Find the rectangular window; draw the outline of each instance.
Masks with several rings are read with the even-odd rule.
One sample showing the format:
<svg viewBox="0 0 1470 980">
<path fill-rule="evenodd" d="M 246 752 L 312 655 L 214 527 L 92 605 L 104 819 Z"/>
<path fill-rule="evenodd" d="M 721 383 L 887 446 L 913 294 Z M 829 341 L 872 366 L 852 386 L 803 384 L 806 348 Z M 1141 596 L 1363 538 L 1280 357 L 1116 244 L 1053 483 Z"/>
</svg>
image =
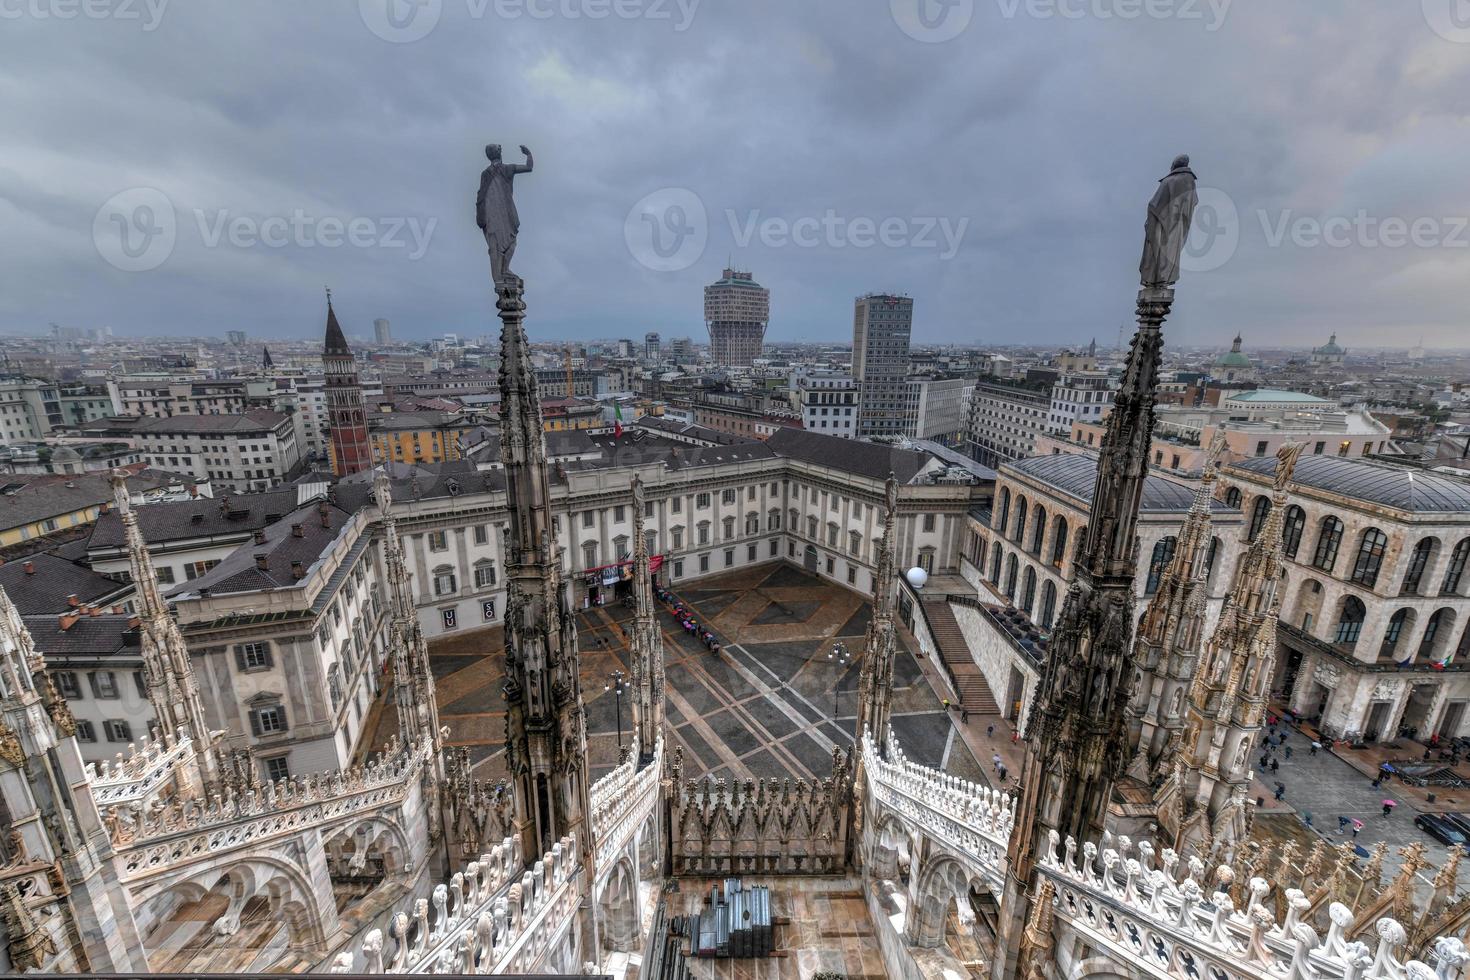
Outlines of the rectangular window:
<svg viewBox="0 0 1470 980">
<path fill-rule="evenodd" d="M 754 543 L 747 545 L 747 561 L 754 562 L 757 557 L 757 547 Z"/>
<path fill-rule="evenodd" d="M 582 515 L 582 524 L 583 528 L 591 528 L 594 526 L 595 516 L 592 511 L 585 511 Z"/>
<path fill-rule="evenodd" d="M 111 671 L 96 671 L 91 676 L 91 680 L 94 696 L 106 699 L 115 699 L 119 697 L 115 676 Z"/>
<path fill-rule="evenodd" d="M 76 736 L 79 741 L 89 743 L 95 743 L 97 740 L 96 733 L 92 722 L 84 719 L 78 719 L 76 722 Z"/>
<path fill-rule="evenodd" d="M 270 782 L 275 782 L 289 778 L 290 774 L 288 757 L 281 756 L 264 760 L 265 776 Z"/>
<path fill-rule="evenodd" d="M 935 529 L 936 519 L 934 514 L 925 514 L 923 517 L 923 532 L 933 532 Z"/>
<path fill-rule="evenodd" d="M 709 554 L 704 554 L 699 557 L 700 572 L 707 572 L 709 569 Z"/>
<path fill-rule="evenodd" d="M 430 531 L 427 536 L 428 540 L 428 547 L 431 552 L 441 552 L 447 550 L 447 534 L 445 530 Z"/>
<path fill-rule="evenodd" d="M 696 507 L 699 509 L 705 509 L 709 508 L 711 500 L 709 492 L 703 492 L 696 495 Z"/>
<path fill-rule="evenodd" d="M 173 568 L 168 566 L 159 566 L 155 568 L 155 573 L 158 583 L 169 584 L 174 583 L 175 579 Z"/>
<path fill-rule="evenodd" d="M 487 600 L 482 603 L 482 616 L 485 621 L 493 621 L 496 617 L 496 604 L 495 600 Z"/>
<path fill-rule="evenodd" d="M 475 525 L 473 533 L 473 540 L 475 545 L 484 545 L 488 544 L 489 538 L 489 530 L 487 525 Z"/>
<path fill-rule="evenodd" d="M 131 732 L 129 724 L 125 720 L 110 719 L 103 722 L 104 734 L 107 741 L 115 743 L 126 743 L 131 741 Z"/>
<path fill-rule="evenodd" d="M 457 611 L 452 608 L 441 610 L 441 620 L 443 629 L 447 631 L 457 628 Z"/>
<path fill-rule="evenodd" d="M 676 497 L 671 498 L 671 512 L 677 514 L 682 512 L 682 497 L 674 496 Z"/>
<path fill-rule="evenodd" d="M 722 491 L 722 503 L 727 504 L 734 504 L 736 501 L 736 491 L 732 488 L 728 488 Z"/>
<path fill-rule="evenodd" d="M 730 568 L 734 563 L 734 549 L 730 549 L 726 548 L 724 552 L 725 566 Z"/>
<path fill-rule="evenodd" d="M 475 583 L 478 588 L 486 588 L 494 586 L 497 581 L 496 566 L 492 563 L 477 565 L 475 569 Z"/>
<path fill-rule="evenodd" d="M 80 700 L 83 696 L 78 677 L 75 671 L 57 671 L 53 675 L 60 693 L 68 700 Z"/>
<path fill-rule="evenodd" d="M 625 520 L 625 506 L 619 505 L 614 507 L 613 512 L 613 518 L 614 522 L 621 522 Z"/>
<path fill-rule="evenodd" d="M 268 645 L 260 642 L 254 642 L 241 645 L 236 648 L 237 663 L 241 671 L 250 671 L 266 669 L 272 666 L 272 660 Z"/>
<path fill-rule="evenodd" d="M 682 559 L 678 559 L 673 562 L 673 576 L 676 578 L 681 578 L 684 573 L 684 564 Z"/>
</svg>

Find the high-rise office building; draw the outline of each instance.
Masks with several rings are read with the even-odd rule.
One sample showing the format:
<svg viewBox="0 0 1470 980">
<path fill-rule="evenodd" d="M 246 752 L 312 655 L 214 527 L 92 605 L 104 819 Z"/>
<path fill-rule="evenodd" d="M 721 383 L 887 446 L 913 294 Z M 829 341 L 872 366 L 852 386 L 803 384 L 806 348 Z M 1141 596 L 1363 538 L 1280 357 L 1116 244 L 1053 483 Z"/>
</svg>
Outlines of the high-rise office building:
<svg viewBox="0 0 1470 980">
<path fill-rule="evenodd" d="M 859 389 L 858 437 L 904 436 L 912 426 L 914 415 L 907 378 L 913 307 L 912 297 L 887 294 L 870 294 L 856 298 L 853 333 L 852 375 Z"/>
<path fill-rule="evenodd" d="M 711 355 L 716 364 L 723 367 L 750 367 L 755 359 L 760 356 L 769 316 L 769 291 L 754 281 L 752 273 L 725 268 L 722 279 L 705 288 L 705 318 L 710 337 Z"/>
<path fill-rule="evenodd" d="M 660 359 L 661 355 L 661 340 L 659 332 L 649 332 L 645 334 L 644 343 L 644 358 L 651 361 L 656 361 Z"/>
<path fill-rule="evenodd" d="M 676 364 L 688 364 L 694 362 L 694 351 L 692 341 L 689 337 L 673 338 L 670 345 L 670 357 Z"/>
<path fill-rule="evenodd" d="M 375 335 L 377 344 L 382 345 L 387 345 L 392 343 L 390 324 L 389 320 L 385 318 L 379 318 L 374 320 Z"/>
</svg>

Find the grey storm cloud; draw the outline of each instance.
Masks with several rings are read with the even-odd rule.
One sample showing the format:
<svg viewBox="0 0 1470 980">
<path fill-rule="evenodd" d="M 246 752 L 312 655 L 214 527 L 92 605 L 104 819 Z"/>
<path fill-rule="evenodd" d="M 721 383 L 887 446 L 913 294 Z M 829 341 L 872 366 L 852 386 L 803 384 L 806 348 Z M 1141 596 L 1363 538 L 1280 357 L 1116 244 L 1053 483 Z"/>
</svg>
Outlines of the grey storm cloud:
<svg viewBox="0 0 1470 980">
<path fill-rule="evenodd" d="M 486 332 L 493 318 L 485 249 L 472 217 L 483 144 L 530 145 L 537 169 L 516 183 L 522 226 L 515 270 L 526 279 L 533 337 L 700 336 L 702 287 L 732 261 L 772 289 L 772 339 L 840 340 L 850 336 L 851 297 L 875 289 L 914 295 L 917 342 L 993 344 L 1111 340 L 1131 312 L 1145 203 L 1176 152 L 1190 152 L 1205 193 L 1168 336 L 1180 343 L 1310 344 L 1335 331 L 1346 343 L 1463 343 L 1463 285 L 1470 270 L 1470 182 L 1462 177 L 1470 136 L 1464 122 L 1470 31 L 1454 18 L 1454 0 L 1346 0 L 1330 5 L 1238 0 L 107 0 L 0 0 L 0 122 L 7 137 L 0 170 L 0 332 L 35 331 L 49 321 L 142 334 L 200 334 L 240 328 L 265 338 L 319 330 L 322 285 L 331 285 L 349 331 L 367 335 L 372 317 L 389 316 L 401 336 Z"/>
</svg>

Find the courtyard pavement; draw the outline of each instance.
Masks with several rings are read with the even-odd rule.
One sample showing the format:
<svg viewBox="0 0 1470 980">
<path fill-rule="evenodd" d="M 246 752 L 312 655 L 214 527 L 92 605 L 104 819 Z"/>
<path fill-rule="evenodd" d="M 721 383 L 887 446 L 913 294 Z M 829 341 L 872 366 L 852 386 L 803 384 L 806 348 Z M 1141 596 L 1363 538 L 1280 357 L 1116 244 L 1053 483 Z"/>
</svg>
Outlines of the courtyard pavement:
<svg viewBox="0 0 1470 980">
<path fill-rule="evenodd" d="M 871 613 L 871 599 L 782 563 L 771 563 L 700 580 L 676 594 L 723 646 L 717 655 L 683 630 L 668 607 L 655 601 L 665 647 L 666 711 L 672 746 L 684 748 L 684 777 L 824 779 L 830 773 L 833 748 L 851 748 L 862 641 Z M 504 777 L 503 631 L 498 627 L 432 639 L 429 647 L 443 724 L 450 728 L 449 745 L 465 748 L 482 779 Z M 587 711 L 591 773 L 594 781 L 617 764 L 619 719 L 624 743 L 631 737 L 630 697 L 617 698 L 611 687 L 614 670 L 629 676 L 628 642 L 633 610 L 617 603 L 578 612 L 582 691 Z M 915 761 L 976 780 L 984 779 L 980 764 L 940 702 L 941 697 L 914 657 L 913 639 L 899 631 L 900 654 L 895 665 L 893 726 L 905 753 Z M 377 714 L 373 746 L 382 746 L 397 727 L 390 684 L 385 704 Z M 839 642 L 849 652 L 846 665 L 827 656 Z M 972 743 L 984 728 L 972 717 L 966 733 Z"/>
</svg>

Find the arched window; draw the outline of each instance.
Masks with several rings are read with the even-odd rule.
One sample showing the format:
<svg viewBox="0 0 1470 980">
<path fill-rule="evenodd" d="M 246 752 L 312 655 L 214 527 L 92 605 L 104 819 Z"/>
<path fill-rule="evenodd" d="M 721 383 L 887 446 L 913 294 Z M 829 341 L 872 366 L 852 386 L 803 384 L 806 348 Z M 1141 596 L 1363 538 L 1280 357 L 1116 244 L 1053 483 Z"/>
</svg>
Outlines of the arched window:
<svg viewBox="0 0 1470 980">
<path fill-rule="evenodd" d="M 1367 608 L 1356 596 L 1348 596 L 1344 599 L 1333 642 L 1350 648 L 1355 645 L 1360 635 Z"/>
<path fill-rule="evenodd" d="M 1001 582 L 1003 550 L 1001 542 L 997 539 L 992 545 L 991 580 L 993 584 L 997 585 Z"/>
<path fill-rule="evenodd" d="M 1328 572 L 1333 570 L 1342 539 L 1344 527 L 1342 521 L 1330 515 L 1322 519 L 1312 562 L 1313 566 Z"/>
<path fill-rule="evenodd" d="M 1458 593 L 1467 562 L 1470 557 L 1470 537 L 1462 540 L 1455 546 L 1446 569 L 1440 590 L 1441 594 L 1454 594 Z"/>
<path fill-rule="evenodd" d="M 1039 505 L 1035 509 L 1032 524 L 1030 552 L 1039 557 L 1042 552 L 1042 546 L 1046 528 L 1047 514 L 1045 508 Z"/>
<path fill-rule="evenodd" d="M 1389 621 L 1379 653 L 1380 659 L 1391 657 L 1399 643 L 1407 621 L 1412 611 L 1408 608 L 1401 608 L 1395 612 Z"/>
<path fill-rule="evenodd" d="M 1212 536 L 1207 550 L 1205 563 L 1207 583 L 1212 582 L 1214 573 L 1216 568 L 1216 560 L 1221 539 L 1217 536 Z"/>
<path fill-rule="evenodd" d="M 1057 590 L 1054 583 L 1049 578 L 1042 586 L 1040 611 L 1036 621 L 1039 626 L 1044 629 L 1050 629 L 1055 615 L 1055 610 Z"/>
<path fill-rule="evenodd" d="M 1034 607 L 1037 582 L 1037 577 L 1034 568 L 1028 564 L 1024 572 L 1020 606 L 1022 611 L 1030 615 Z"/>
<path fill-rule="evenodd" d="M 1016 555 L 1012 554 L 1007 557 L 1006 570 L 1005 593 L 1008 599 L 1014 601 L 1016 595 L 1016 591 L 1018 570 L 1018 564 Z"/>
<path fill-rule="evenodd" d="M 1351 581 L 1370 587 L 1375 584 L 1381 569 L 1387 546 L 1387 536 L 1378 528 L 1369 528 L 1363 532 L 1350 577 Z"/>
<path fill-rule="evenodd" d="M 1239 508 L 1242 501 L 1242 494 L 1239 488 L 1232 486 L 1227 489 L 1225 493 L 1225 503 L 1229 506 L 1235 508 Z"/>
<path fill-rule="evenodd" d="M 1284 556 L 1294 560 L 1298 553 L 1305 525 L 1306 516 L 1304 510 L 1299 506 L 1293 504 L 1288 507 L 1284 515 L 1282 547 Z"/>
<path fill-rule="evenodd" d="M 1169 536 L 1160 540 L 1155 546 L 1153 550 L 1146 582 L 1145 594 L 1152 595 L 1157 591 L 1162 574 L 1172 559 L 1177 543 L 1177 537 Z"/>
<path fill-rule="evenodd" d="M 1264 495 L 1256 496 L 1253 504 L 1247 532 L 1247 540 L 1253 542 L 1264 525 L 1271 508 L 1271 499 Z"/>
<path fill-rule="evenodd" d="M 1022 496 L 1017 503 L 1017 514 L 1014 528 L 1012 532 L 1013 539 L 1019 544 L 1023 542 L 1026 526 L 1028 510 L 1028 499 Z"/>
<path fill-rule="evenodd" d="M 1008 487 L 1002 487 L 1000 495 L 999 504 L 992 521 L 992 528 L 1001 534 L 1005 535 L 1010 511 L 1010 505 L 1011 495 Z"/>
<path fill-rule="evenodd" d="M 1412 595 L 1420 594 L 1422 580 L 1432 554 L 1437 543 L 1437 539 L 1432 537 L 1422 539 L 1416 543 L 1411 553 L 1408 565 L 1401 588 L 1401 594 Z"/>
<path fill-rule="evenodd" d="M 1442 633 L 1447 632 L 1447 627 L 1453 622 L 1454 612 L 1448 608 L 1442 608 L 1433 612 L 1428 621 L 1418 651 L 1418 656 L 1427 659 L 1434 659 L 1437 652 L 1437 643 Z"/>
<path fill-rule="evenodd" d="M 1069 530 L 1069 526 L 1063 515 L 1058 515 L 1054 520 L 1053 527 L 1051 564 L 1056 567 L 1060 567 L 1065 559 Z"/>
</svg>

